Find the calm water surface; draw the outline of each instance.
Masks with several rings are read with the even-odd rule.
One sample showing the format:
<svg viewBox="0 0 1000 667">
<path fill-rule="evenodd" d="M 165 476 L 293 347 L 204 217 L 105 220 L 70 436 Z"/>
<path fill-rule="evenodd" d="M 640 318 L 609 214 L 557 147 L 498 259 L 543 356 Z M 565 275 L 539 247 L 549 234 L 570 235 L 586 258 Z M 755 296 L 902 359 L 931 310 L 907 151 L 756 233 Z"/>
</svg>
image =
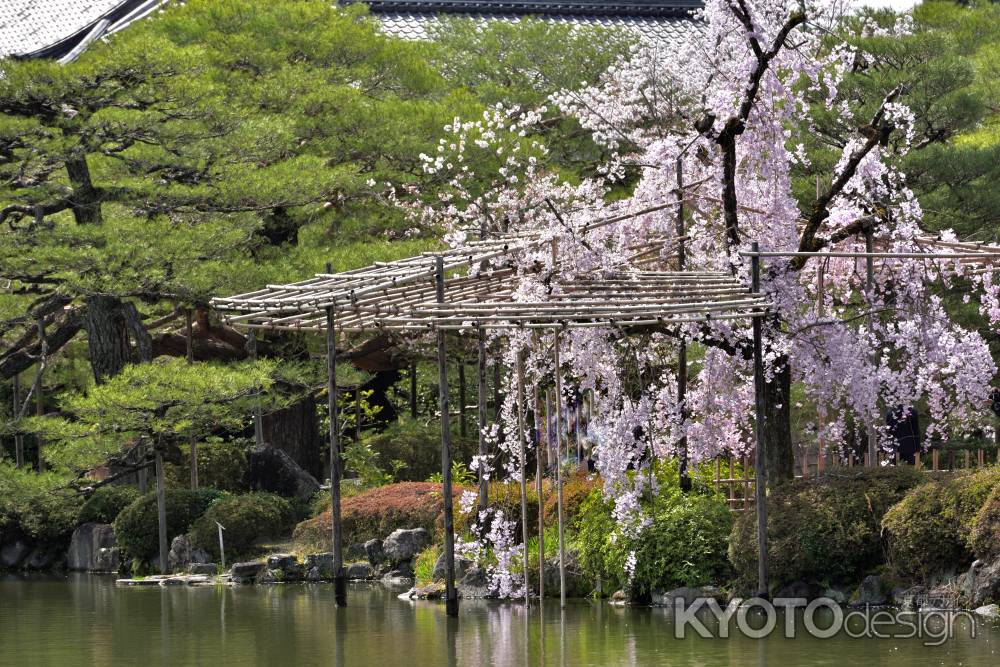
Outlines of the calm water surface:
<svg viewBox="0 0 1000 667">
<path fill-rule="evenodd" d="M 734 636 L 728 639 L 675 638 L 671 613 L 660 609 L 621 609 L 590 602 L 574 602 L 562 613 L 555 601 L 526 613 L 521 605 L 463 600 L 458 622 L 445 618 L 443 604 L 401 602 L 394 593 L 376 585 L 351 587 L 348 609 L 335 609 L 328 585 L 299 584 L 264 587 L 154 588 L 117 588 L 110 577 L 75 575 L 64 578 L 0 578 L 0 665 L 137 665 L 142 667 L 196 665 L 332 665 L 396 666 L 576 665 L 806 666 L 841 665 L 930 666 L 1000 666 L 1000 625 L 978 622 L 974 640 L 964 622 L 957 636 L 938 647 L 925 646 L 923 640 L 855 639 L 842 635 L 822 641 L 805 635 L 799 617 L 797 637 L 787 640 L 779 630 L 763 641 Z"/>
</svg>

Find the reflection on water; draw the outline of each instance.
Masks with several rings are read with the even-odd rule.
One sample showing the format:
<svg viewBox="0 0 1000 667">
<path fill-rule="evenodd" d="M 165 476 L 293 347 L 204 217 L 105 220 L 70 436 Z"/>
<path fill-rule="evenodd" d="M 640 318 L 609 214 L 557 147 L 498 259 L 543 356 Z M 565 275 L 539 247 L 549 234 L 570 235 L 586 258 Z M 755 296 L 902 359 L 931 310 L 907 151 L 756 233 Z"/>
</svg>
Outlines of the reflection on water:
<svg viewBox="0 0 1000 667">
<path fill-rule="evenodd" d="M 896 640 L 853 639 L 841 635 L 821 641 L 798 631 L 796 639 L 786 639 L 780 631 L 761 641 L 733 635 L 729 639 L 675 638 L 671 611 L 663 609 L 624 609 L 585 601 L 573 602 L 563 611 L 554 600 L 526 611 L 523 605 L 463 600 L 459 620 L 446 618 L 443 604 L 402 602 L 394 593 L 378 586 L 350 588 L 348 609 L 334 607 L 332 586 L 315 584 L 200 588 L 115 588 L 113 578 L 75 574 L 67 578 L 0 578 L 0 666 L 27 665 L 334 665 L 396 666 L 579 665 L 806 665 L 967 666 L 1000 664 L 1000 626 L 981 623 L 973 640 L 967 630 L 939 647 L 926 647 L 920 639 Z"/>
</svg>

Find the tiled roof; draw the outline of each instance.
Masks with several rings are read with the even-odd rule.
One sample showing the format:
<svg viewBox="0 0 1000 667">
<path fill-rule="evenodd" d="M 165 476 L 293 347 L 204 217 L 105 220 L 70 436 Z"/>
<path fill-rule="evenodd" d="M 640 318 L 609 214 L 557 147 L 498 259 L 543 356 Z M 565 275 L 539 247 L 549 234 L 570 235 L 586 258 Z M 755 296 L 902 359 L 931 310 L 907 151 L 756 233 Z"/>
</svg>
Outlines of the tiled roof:
<svg viewBox="0 0 1000 667">
<path fill-rule="evenodd" d="M 0 58 L 9 56 L 61 58 L 73 53 L 78 46 L 83 46 L 102 34 L 113 32 L 133 21 L 144 16 L 161 4 L 165 0 L 0 0 Z"/>
<path fill-rule="evenodd" d="M 587 15 L 560 15 L 547 14 L 539 16 L 546 21 L 579 25 L 592 25 L 627 29 L 634 32 L 641 39 L 663 45 L 678 44 L 693 29 L 698 29 L 698 25 L 694 20 L 686 18 L 653 18 L 629 16 Z M 432 23 L 440 20 L 442 14 L 406 12 L 380 12 L 375 14 L 380 21 L 385 32 L 392 35 L 408 39 L 421 40 L 430 38 L 429 31 Z M 449 13 L 448 16 L 471 18 L 483 22 L 497 20 L 515 22 L 520 20 L 520 16 L 511 14 Z"/>
</svg>

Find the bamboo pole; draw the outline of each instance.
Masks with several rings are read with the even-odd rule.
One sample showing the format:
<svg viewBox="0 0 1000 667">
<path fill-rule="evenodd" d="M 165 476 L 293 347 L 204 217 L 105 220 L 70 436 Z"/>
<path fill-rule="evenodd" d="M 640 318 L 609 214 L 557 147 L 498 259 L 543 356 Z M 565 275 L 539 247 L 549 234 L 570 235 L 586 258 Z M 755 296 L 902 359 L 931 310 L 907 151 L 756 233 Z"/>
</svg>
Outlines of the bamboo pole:
<svg viewBox="0 0 1000 667">
<path fill-rule="evenodd" d="M 450 442 L 450 404 L 448 392 L 448 384 L 445 343 L 445 332 L 437 331 L 437 351 L 439 375 L 439 405 L 441 416 L 442 472 L 444 518 L 446 601 L 446 615 L 457 618 L 458 612 L 458 599 L 455 584 L 453 507 Z M 443 258 L 439 256 L 436 260 L 437 297 L 439 301 L 444 302 L 444 288 L 445 272 Z"/>
<path fill-rule="evenodd" d="M 559 350 L 560 342 L 560 332 L 556 330 L 554 339 L 555 385 L 556 441 L 557 505 L 559 548 L 560 607 L 565 609 L 566 603 L 565 576 L 565 550 L 562 471 L 563 453 L 562 442 L 563 438 L 562 419 L 562 387 Z"/>
<path fill-rule="evenodd" d="M 519 349 L 517 353 L 516 368 L 517 377 L 518 425 L 520 492 L 523 550 L 523 570 L 525 605 L 530 604 L 529 568 L 528 546 L 529 536 L 527 504 L 526 459 L 527 454 L 526 441 L 525 398 L 524 378 L 525 374 L 523 349 Z"/>
<path fill-rule="evenodd" d="M 263 447 L 264 441 L 262 419 L 262 412 L 260 400 L 259 390 L 255 390 L 254 415 L 254 429 L 255 443 L 257 447 Z M 254 331 L 250 331 L 248 338 L 248 353 L 251 360 L 256 362 L 257 358 L 257 346 L 256 335 Z"/>
<path fill-rule="evenodd" d="M 536 457 L 536 489 L 538 497 L 538 539 L 539 561 L 539 574 L 538 595 L 541 602 L 544 598 L 545 556 L 544 523 L 544 508 L 543 481 L 545 466 L 544 458 L 545 456 L 542 438 L 541 425 L 541 401 L 536 384 L 533 388 L 533 406 L 534 437 Z"/>
<path fill-rule="evenodd" d="M 197 490 L 199 486 L 198 453 L 198 445 L 195 437 L 192 434 L 189 438 L 190 460 L 190 485 L 192 489 Z M 188 364 L 192 365 L 194 361 L 193 344 L 193 320 L 191 308 L 186 308 L 185 313 L 186 343 L 186 359 Z"/>
<path fill-rule="evenodd" d="M 158 538 L 160 569 L 161 574 L 168 574 L 168 560 L 165 485 L 163 462 L 161 448 L 157 445 L 155 454 L 156 491 L 158 526 Z"/>
<path fill-rule="evenodd" d="M 686 236 L 684 214 L 683 156 L 678 156 L 675 167 L 677 186 L 677 205 L 675 229 L 678 240 L 677 248 L 678 270 L 683 272 L 686 267 L 686 245 L 684 240 Z M 687 370 L 687 351 L 686 340 L 682 334 L 679 338 L 677 358 L 678 369 L 677 378 L 677 400 L 680 407 L 682 423 L 686 422 L 689 416 L 689 412 L 686 406 L 686 391 L 688 379 Z M 687 492 L 692 488 L 692 482 L 689 475 L 688 466 L 688 444 L 686 435 L 682 435 L 678 441 L 678 454 L 679 484 L 682 491 Z"/>
<path fill-rule="evenodd" d="M 12 379 L 12 398 L 13 406 L 12 415 L 16 418 L 21 413 L 20 396 L 20 374 L 15 374 Z M 24 467 L 24 444 L 23 437 L 19 427 L 14 436 L 15 444 L 15 462 L 18 469 Z"/>
<path fill-rule="evenodd" d="M 410 377 L 410 398 L 409 396 L 411 418 L 416 419 L 418 415 L 417 386 L 417 365 L 415 361 L 410 364 L 410 369 L 409 373 Z"/>
<path fill-rule="evenodd" d="M 459 428 L 460 436 L 464 439 L 467 435 L 467 421 L 466 417 L 467 409 L 467 393 L 465 367 L 465 362 L 463 358 L 459 363 L 458 369 L 459 391 L 459 398 L 460 402 L 459 409 Z"/>
<path fill-rule="evenodd" d="M 328 411 L 330 448 L 330 478 L 332 542 L 335 604 L 339 607 L 347 607 L 346 584 L 343 568 L 341 508 L 341 463 L 337 397 L 338 399 L 335 317 L 333 307 L 327 307 L 326 312 L 327 325 L 326 336 Z"/>
<path fill-rule="evenodd" d="M 359 384 L 355 386 L 354 392 L 355 414 L 355 437 L 356 441 L 361 441 L 362 421 L 362 407 L 361 386 Z"/>
<path fill-rule="evenodd" d="M 478 352 L 477 375 L 478 384 L 477 397 L 478 419 L 479 488 L 478 509 L 480 513 L 485 511 L 488 503 L 488 482 L 486 470 L 488 451 L 486 433 L 488 416 L 487 412 L 487 389 L 486 366 L 487 362 L 486 349 L 486 330 L 480 326 L 477 330 L 477 342 Z"/>
<path fill-rule="evenodd" d="M 758 558 L 758 596 L 767 599 L 769 595 L 769 580 L 767 550 L 766 466 L 764 408 L 764 373 L 762 331 L 762 323 L 760 317 L 754 317 L 752 321 L 755 398 L 756 417 L 755 422 L 756 450 L 755 471 L 755 496 L 757 516 Z M 751 288 L 754 294 L 760 293 L 760 257 L 758 244 L 755 240 L 752 244 L 751 269 Z"/>
</svg>

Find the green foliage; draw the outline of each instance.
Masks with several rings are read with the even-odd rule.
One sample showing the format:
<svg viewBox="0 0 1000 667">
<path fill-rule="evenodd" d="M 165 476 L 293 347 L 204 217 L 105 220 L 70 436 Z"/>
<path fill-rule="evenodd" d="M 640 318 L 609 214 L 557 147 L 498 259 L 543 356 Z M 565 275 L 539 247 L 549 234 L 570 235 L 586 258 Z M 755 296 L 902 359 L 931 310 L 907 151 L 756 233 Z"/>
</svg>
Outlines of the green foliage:
<svg viewBox="0 0 1000 667">
<path fill-rule="evenodd" d="M 395 478 L 400 481 L 424 481 L 436 473 L 440 475 L 441 467 L 441 435 L 439 422 L 433 421 L 426 423 L 416 420 L 403 419 L 391 425 L 384 431 L 366 437 L 361 440 L 367 447 L 378 455 L 378 465 L 384 470 L 388 465 L 393 468 Z M 452 461 L 468 461 L 478 450 L 478 439 L 472 436 L 461 438 L 456 425 L 452 430 Z M 401 466 L 396 466 L 395 461 L 402 462 Z"/>
<path fill-rule="evenodd" d="M 598 576 L 615 586 L 627 588 L 634 597 L 656 590 L 667 590 L 681 586 L 698 586 L 719 582 L 729 571 L 726 549 L 732 525 L 731 514 L 724 499 L 719 496 L 694 492 L 685 494 L 673 486 L 659 494 L 653 507 L 651 522 L 634 537 L 624 532 L 612 515 L 612 504 L 604 499 L 600 489 L 595 489 L 580 503 L 580 512 L 574 524 L 581 566 L 590 576 Z M 629 579 L 626 564 L 633 553 L 635 558 L 634 575 Z"/>
<path fill-rule="evenodd" d="M 771 491 L 768 497 L 768 553 L 771 583 L 776 586 L 799 580 L 829 584 L 844 582 L 855 583 L 864 575 L 884 562 L 881 529 L 883 518 L 892 506 L 923 481 L 919 472 L 907 467 L 864 470 L 853 474 L 835 474 L 785 484 Z M 757 580 L 756 512 L 742 513 L 735 523 L 730 542 L 729 555 L 739 582 L 747 587 Z"/>
<path fill-rule="evenodd" d="M 254 492 L 248 494 L 224 497 L 212 504 L 203 515 L 194 522 L 190 529 L 193 544 L 206 550 L 215 557 L 219 557 L 217 522 L 224 526 L 224 539 L 228 557 L 247 555 L 253 546 L 261 540 L 283 537 L 294 526 L 293 509 L 288 500 L 269 493 Z"/>
<path fill-rule="evenodd" d="M 80 524 L 91 522 L 96 523 L 111 524 L 124 509 L 138 499 L 140 494 L 137 488 L 133 486 L 115 485 L 106 485 L 96 489 L 81 507 L 78 519 Z"/>
<path fill-rule="evenodd" d="M 1000 556 L 1000 485 L 997 485 L 993 490 L 976 515 L 969 538 L 969 544 L 976 558 L 990 562 L 997 560 Z"/>
<path fill-rule="evenodd" d="M 77 522 L 80 505 L 78 494 L 65 486 L 65 480 L 59 475 L 49 472 L 39 474 L 23 469 L 18 469 L 9 462 L 0 460 L 0 530 L 20 533 L 36 544 L 56 546 L 65 546 Z"/>
<path fill-rule="evenodd" d="M 397 474 L 405 465 L 403 462 L 396 460 L 389 462 L 391 469 L 387 471 L 379 465 L 381 456 L 373 450 L 370 442 L 366 440 L 350 442 L 344 449 L 342 455 L 345 469 L 356 474 L 360 480 L 362 488 L 369 488 L 390 484 L 394 481 Z"/>
<path fill-rule="evenodd" d="M 993 490 L 1000 485 L 1000 468 L 989 468 L 970 474 L 957 474 L 915 488 L 887 512 L 881 524 L 886 536 L 888 561 L 894 573 L 904 579 L 925 581 L 936 575 L 967 566 L 973 558 L 970 541 L 976 519 Z"/>
<path fill-rule="evenodd" d="M 246 475 L 248 467 L 246 448 L 249 441 L 242 439 L 226 440 L 216 437 L 208 437 L 197 445 L 199 485 L 228 492 L 238 492 L 246 490 Z M 165 465 L 165 474 L 168 487 L 183 488 L 190 486 L 190 445 L 182 444 L 180 448 L 182 454 L 180 465 Z"/>
<path fill-rule="evenodd" d="M 126 450 L 142 437 L 158 442 L 170 442 L 201 436 L 209 430 L 224 426 L 239 428 L 248 421 L 255 392 L 271 387 L 275 363 L 267 360 L 228 365 L 203 363 L 187 364 L 183 359 L 161 358 L 152 363 L 126 366 L 118 375 L 103 384 L 92 387 L 87 394 L 72 394 L 64 402 L 64 409 L 73 415 L 73 419 L 58 417 L 39 417 L 26 420 L 26 429 L 39 435 L 54 445 L 45 448 L 46 461 L 54 468 L 66 471 L 84 470 L 101 465 L 111 456 Z"/>
<path fill-rule="evenodd" d="M 468 468 L 465 464 L 460 461 L 454 460 L 451 466 L 451 476 L 453 485 L 466 486 L 476 484 L 478 479 L 476 473 Z M 427 481 L 439 484 L 443 482 L 443 476 L 441 472 L 435 472 L 429 477 Z"/>
<path fill-rule="evenodd" d="M 436 563 L 442 552 L 441 547 L 435 544 L 432 544 L 418 554 L 414 562 L 414 572 L 415 580 L 417 585 L 424 585 L 430 583 L 433 579 L 433 574 Z"/>
<path fill-rule="evenodd" d="M 115 520 L 113 524 L 118 544 L 130 559 L 149 560 L 157 556 L 159 551 L 157 501 L 155 492 L 140 497 L 122 511 Z M 168 545 L 178 535 L 185 533 L 194 521 L 203 514 L 223 494 L 218 490 L 204 488 L 196 490 L 168 489 L 165 496 L 166 504 L 167 539 Z"/>
</svg>

